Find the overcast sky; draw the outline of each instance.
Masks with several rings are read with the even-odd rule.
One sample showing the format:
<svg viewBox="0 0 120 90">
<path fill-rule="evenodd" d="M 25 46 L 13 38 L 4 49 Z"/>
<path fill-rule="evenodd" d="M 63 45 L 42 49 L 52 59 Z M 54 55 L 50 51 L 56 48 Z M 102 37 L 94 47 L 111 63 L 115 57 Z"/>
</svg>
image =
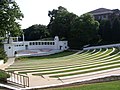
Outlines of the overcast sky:
<svg viewBox="0 0 120 90">
<path fill-rule="evenodd" d="M 19 6 L 20 8 L 20 9 L 24 15 L 24 19 L 20 22 L 22 26 L 22 29 L 28 28 L 30 26 L 34 24 L 40 24 L 47 25 L 49 22 L 48 11 L 50 10 L 57 9 L 58 6 L 62 6 L 66 8 L 69 12 L 72 12 L 78 15 L 79 16 L 84 13 L 100 8 L 115 9 L 120 9 L 120 0 L 15 0 Z"/>
</svg>

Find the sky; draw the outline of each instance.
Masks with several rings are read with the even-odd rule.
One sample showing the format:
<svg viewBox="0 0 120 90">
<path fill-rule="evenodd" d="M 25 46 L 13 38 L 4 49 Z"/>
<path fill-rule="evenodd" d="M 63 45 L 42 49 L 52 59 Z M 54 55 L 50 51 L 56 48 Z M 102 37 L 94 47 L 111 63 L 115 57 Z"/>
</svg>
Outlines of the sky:
<svg viewBox="0 0 120 90">
<path fill-rule="evenodd" d="M 72 12 L 78 15 L 79 16 L 85 13 L 99 8 L 116 9 L 120 9 L 120 0 L 15 0 L 19 6 L 20 8 L 20 9 L 24 15 L 24 17 L 21 22 L 20 20 L 21 28 L 23 29 L 27 28 L 35 24 L 37 24 L 48 25 L 48 24 L 50 20 L 50 18 L 48 16 L 48 11 L 53 11 L 51 10 L 56 9 L 60 6 L 62 6 L 66 8 L 69 12 Z"/>
</svg>

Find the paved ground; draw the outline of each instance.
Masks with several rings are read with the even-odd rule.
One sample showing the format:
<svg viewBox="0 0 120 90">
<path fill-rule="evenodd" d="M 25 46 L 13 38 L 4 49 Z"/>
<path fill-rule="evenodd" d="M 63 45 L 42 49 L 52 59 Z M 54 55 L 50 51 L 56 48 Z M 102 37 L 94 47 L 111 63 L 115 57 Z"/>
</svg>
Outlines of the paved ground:
<svg viewBox="0 0 120 90">
<path fill-rule="evenodd" d="M 50 78 L 46 76 L 46 77 L 43 78 L 42 76 L 38 76 L 28 75 L 29 77 L 30 83 L 30 87 L 39 86 L 44 86 L 53 84 L 57 84 L 61 83 L 61 81 L 56 79 L 57 78 L 53 79 L 55 78 Z"/>
<path fill-rule="evenodd" d="M 28 77 L 29 75 L 30 81 L 30 87 L 40 86 L 43 87 L 47 85 L 50 86 L 48 85 L 57 84 L 65 84 L 77 82 L 81 82 L 82 81 L 95 79 L 99 78 L 108 77 L 106 76 L 120 75 L 120 67 L 119 69 L 106 71 L 99 73 L 101 72 L 88 74 L 83 74 L 83 75 L 71 78 L 70 77 L 65 79 L 51 78 L 50 78 L 47 76 L 42 76 L 44 77 L 40 76 L 34 76 L 29 74 Z"/>
<path fill-rule="evenodd" d="M 5 64 L 1 65 L 0 64 L 0 69 L 5 70 L 5 68 L 7 68 L 14 63 L 15 58 L 9 58 Z"/>
</svg>

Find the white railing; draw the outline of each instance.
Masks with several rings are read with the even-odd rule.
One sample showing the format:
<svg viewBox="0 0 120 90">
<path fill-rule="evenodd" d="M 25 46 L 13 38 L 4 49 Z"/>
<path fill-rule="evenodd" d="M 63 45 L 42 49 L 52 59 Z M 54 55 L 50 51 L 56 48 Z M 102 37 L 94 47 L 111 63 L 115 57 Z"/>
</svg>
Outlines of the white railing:
<svg viewBox="0 0 120 90">
<path fill-rule="evenodd" d="M 95 46 L 84 48 L 82 49 L 85 50 L 94 49 L 103 48 L 116 47 L 120 47 L 120 44 L 112 44 L 108 45 L 104 45 L 100 46 Z"/>
</svg>

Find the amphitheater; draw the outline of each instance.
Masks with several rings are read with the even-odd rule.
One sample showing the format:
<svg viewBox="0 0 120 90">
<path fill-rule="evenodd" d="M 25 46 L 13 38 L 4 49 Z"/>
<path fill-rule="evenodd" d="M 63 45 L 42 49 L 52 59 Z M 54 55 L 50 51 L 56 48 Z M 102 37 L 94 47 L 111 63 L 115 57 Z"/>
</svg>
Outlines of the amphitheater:
<svg viewBox="0 0 120 90">
<path fill-rule="evenodd" d="M 35 57 L 29 58 L 31 57 L 26 58 L 22 58 L 20 61 L 18 60 L 14 62 L 11 66 L 5 69 L 7 71 L 16 73 L 24 75 L 29 77 L 29 87 L 27 87 L 24 89 L 40 88 L 55 86 L 70 84 L 72 83 L 85 81 L 94 79 L 99 78 L 111 76 L 119 76 L 120 74 L 120 51 L 119 44 L 117 45 L 112 45 L 96 47 L 96 48 L 94 47 L 86 48 L 80 51 L 67 51 L 63 52 L 53 55 L 42 57 Z"/>
</svg>

